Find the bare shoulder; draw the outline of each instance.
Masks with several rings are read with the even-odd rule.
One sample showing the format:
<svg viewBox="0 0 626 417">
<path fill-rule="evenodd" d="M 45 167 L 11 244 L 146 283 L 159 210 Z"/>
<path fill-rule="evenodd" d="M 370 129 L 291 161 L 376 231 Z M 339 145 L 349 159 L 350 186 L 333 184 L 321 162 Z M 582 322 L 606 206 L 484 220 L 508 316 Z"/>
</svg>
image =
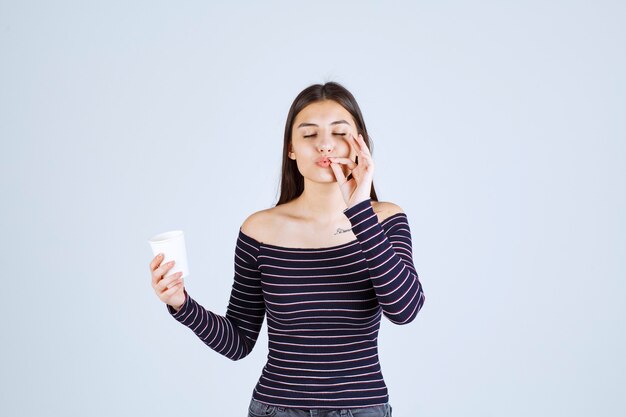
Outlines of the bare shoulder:
<svg viewBox="0 0 626 417">
<path fill-rule="evenodd" d="M 241 231 L 246 235 L 258 241 L 264 241 L 265 233 L 271 225 L 272 220 L 272 216 L 270 212 L 271 209 L 265 209 L 253 213 L 246 218 L 241 226 Z"/>
<path fill-rule="evenodd" d="M 265 242 L 272 241 L 274 231 L 278 230 L 282 223 L 284 222 L 286 214 L 280 205 L 252 213 L 245 219 L 241 227 L 241 231 L 248 236 L 251 237 L 259 242 Z"/>
<path fill-rule="evenodd" d="M 401 207 L 394 203 L 390 202 L 372 201 L 372 206 L 375 213 L 377 214 L 379 222 L 381 222 L 387 218 L 396 214 L 400 213 L 404 213 Z"/>
</svg>

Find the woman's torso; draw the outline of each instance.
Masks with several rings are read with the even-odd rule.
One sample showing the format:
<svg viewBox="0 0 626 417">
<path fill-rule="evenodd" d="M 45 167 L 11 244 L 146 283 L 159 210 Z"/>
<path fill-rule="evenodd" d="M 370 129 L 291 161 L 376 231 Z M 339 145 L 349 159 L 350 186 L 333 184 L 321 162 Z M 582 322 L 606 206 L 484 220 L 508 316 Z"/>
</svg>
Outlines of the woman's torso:
<svg viewBox="0 0 626 417">
<path fill-rule="evenodd" d="M 254 393 L 254 399 L 272 404 L 287 406 L 298 404 L 318 407 L 325 402 L 329 406 L 355 407 L 384 403 L 389 399 L 378 359 L 377 342 L 381 311 L 369 275 L 368 266 L 355 235 L 350 230 L 351 224 L 344 214 L 345 224 L 341 218 L 308 220 L 300 216 L 288 203 L 256 214 L 243 244 L 259 245 L 255 251 L 268 326 L 269 350 L 268 359 Z M 390 215 L 384 203 L 372 202 L 372 208 L 382 226 Z M 338 227 L 347 232 L 335 233 Z"/>
</svg>

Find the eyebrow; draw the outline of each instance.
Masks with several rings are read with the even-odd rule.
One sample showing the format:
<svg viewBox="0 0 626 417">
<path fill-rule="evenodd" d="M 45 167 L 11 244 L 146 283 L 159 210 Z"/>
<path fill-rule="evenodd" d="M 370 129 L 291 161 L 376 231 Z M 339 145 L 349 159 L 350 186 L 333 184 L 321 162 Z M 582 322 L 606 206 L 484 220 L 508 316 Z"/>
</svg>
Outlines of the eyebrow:
<svg viewBox="0 0 626 417">
<path fill-rule="evenodd" d="M 309 123 L 304 122 L 304 123 L 299 124 L 297 128 L 307 127 L 312 126 L 318 127 L 318 125 L 317 124 Z M 330 124 L 330 125 L 345 124 L 349 124 L 347 121 L 343 120 L 339 120 L 331 123 Z"/>
</svg>

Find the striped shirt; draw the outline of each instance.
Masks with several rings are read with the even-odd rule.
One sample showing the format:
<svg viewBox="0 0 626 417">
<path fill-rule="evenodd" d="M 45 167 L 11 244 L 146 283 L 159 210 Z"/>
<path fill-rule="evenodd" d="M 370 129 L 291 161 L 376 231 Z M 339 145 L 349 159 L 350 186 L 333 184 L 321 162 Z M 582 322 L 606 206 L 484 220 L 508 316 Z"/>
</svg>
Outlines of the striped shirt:
<svg viewBox="0 0 626 417">
<path fill-rule="evenodd" d="M 234 281 L 225 317 L 205 309 L 186 293 L 185 303 L 177 313 L 169 304 L 167 309 L 174 318 L 189 328 L 207 345 L 217 352 L 233 360 L 242 359 L 253 350 L 265 316 L 268 324 L 269 353 L 260 378 L 253 392 L 253 399 L 277 406 L 307 409 L 334 409 L 367 407 L 387 403 L 389 399 L 378 358 L 377 338 L 382 314 L 395 324 L 406 324 L 413 320 L 423 305 L 425 298 L 412 258 L 412 244 L 408 220 L 405 213 L 396 213 L 379 223 L 371 205 L 371 198 L 344 210 L 356 238 L 348 243 L 322 248 L 290 248 L 261 243 L 239 230 L 234 259 Z"/>
</svg>

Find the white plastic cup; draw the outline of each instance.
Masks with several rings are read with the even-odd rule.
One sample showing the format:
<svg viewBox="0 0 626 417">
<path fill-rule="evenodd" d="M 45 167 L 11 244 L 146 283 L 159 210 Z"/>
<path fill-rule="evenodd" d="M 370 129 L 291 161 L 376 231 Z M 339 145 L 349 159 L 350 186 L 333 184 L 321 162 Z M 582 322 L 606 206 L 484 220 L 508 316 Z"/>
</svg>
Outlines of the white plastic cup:
<svg viewBox="0 0 626 417">
<path fill-rule="evenodd" d="M 187 255 L 183 231 L 179 230 L 176 230 L 158 234 L 148 240 L 153 252 L 153 257 L 163 252 L 164 256 L 161 264 L 174 260 L 175 262 L 174 266 L 168 271 L 164 278 L 166 278 L 178 272 L 182 271 L 182 277 L 187 277 L 189 274 Z"/>
</svg>

